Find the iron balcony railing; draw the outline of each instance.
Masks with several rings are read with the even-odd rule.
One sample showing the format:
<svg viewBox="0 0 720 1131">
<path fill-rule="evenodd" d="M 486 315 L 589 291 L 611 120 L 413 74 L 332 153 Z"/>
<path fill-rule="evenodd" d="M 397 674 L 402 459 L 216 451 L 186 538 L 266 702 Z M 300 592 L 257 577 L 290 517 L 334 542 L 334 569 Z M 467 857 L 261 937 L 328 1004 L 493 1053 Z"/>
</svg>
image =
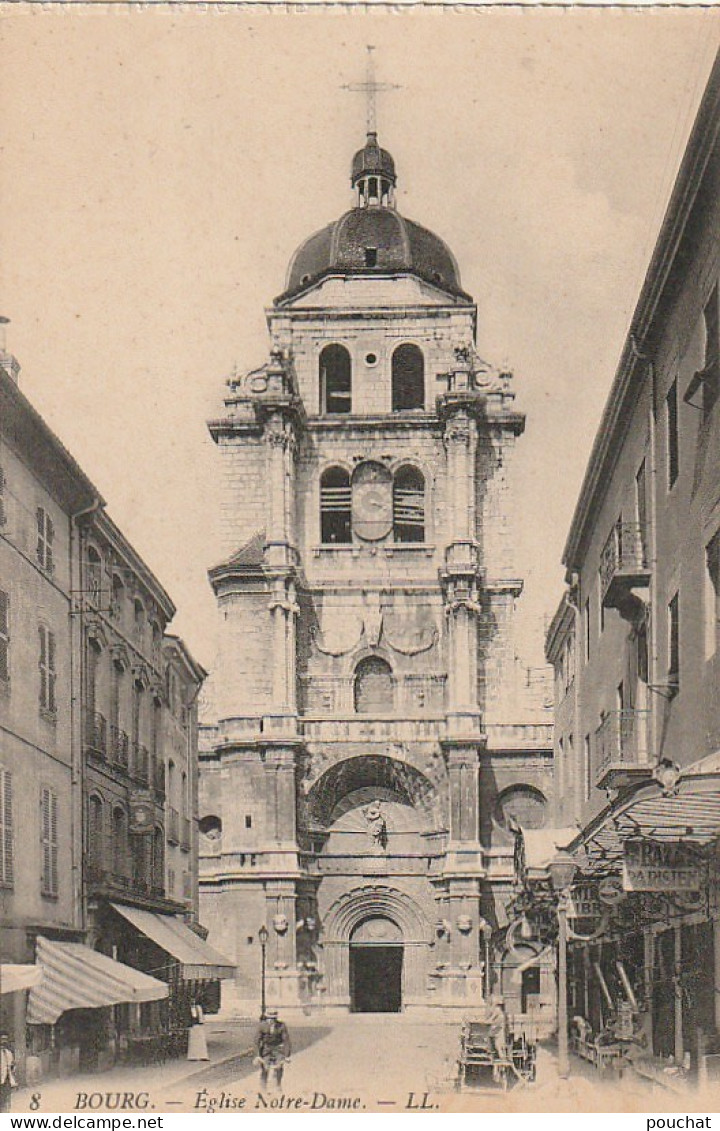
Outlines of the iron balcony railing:
<svg viewBox="0 0 720 1131">
<path fill-rule="evenodd" d="M 169 807 L 168 814 L 167 839 L 169 844 L 179 844 L 179 812 L 175 807 Z"/>
<path fill-rule="evenodd" d="M 601 594 L 604 602 L 615 580 L 619 578 L 626 580 L 628 584 L 640 585 L 646 584 L 649 573 L 649 564 L 647 548 L 647 528 L 644 524 L 617 522 L 613 528 L 602 551 L 600 566 Z"/>
<path fill-rule="evenodd" d="M 104 760 L 107 754 L 107 720 L 99 711 L 86 710 L 85 719 L 85 749 Z"/>
<path fill-rule="evenodd" d="M 129 750 L 130 744 L 128 734 L 116 725 L 111 725 L 109 729 L 109 752 L 113 764 L 127 771 L 129 764 Z"/>
<path fill-rule="evenodd" d="M 596 778 L 601 778 L 610 767 L 642 766 L 647 760 L 648 748 L 648 731 L 650 715 L 649 710 L 634 710 L 627 709 L 611 712 L 605 716 L 595 734 Z"/>
</svg>

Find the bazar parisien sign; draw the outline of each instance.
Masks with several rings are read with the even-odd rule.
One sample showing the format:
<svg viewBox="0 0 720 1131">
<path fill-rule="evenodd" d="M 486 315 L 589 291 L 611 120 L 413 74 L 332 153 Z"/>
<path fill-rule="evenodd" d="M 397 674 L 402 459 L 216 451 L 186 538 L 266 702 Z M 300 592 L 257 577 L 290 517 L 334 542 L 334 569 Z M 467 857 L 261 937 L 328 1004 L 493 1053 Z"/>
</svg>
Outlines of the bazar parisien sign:
<svg viewBox="0 0 720 1131">
<path fill-rule="evenodd" d="M 627 891 L 698 891 L 702 886 L 701 870 L 697 858 L 680 842 L 661 842 L 644 839 L 625 840 L 623 866 L 623 888 Z"/>
</svg>

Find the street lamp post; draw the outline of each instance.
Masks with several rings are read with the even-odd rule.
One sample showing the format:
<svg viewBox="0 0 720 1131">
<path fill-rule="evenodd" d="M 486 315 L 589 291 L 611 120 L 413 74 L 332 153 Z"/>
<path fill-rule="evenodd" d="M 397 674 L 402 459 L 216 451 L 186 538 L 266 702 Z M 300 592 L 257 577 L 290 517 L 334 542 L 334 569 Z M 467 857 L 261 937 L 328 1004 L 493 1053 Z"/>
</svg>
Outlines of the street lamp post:
<svg viewBox="0 0 720 1131">
<path fill-rule="evenodd" d="M 557 907 L 558 929 L 558 1075 L 565 1080 L 570 1073 L 568 1039 L 567 961 L 567 916 L 570 886 L 578 867 L 568 853 L 560 853 L 548 866 L 551 884 L 558 897 Z"/>
<path fill-rule="evenodd" d="M 259 929 L 258 934 L 261 950 L 261 1020 L 264 1020 L 266 1015 L 266 951 L 269 934 L 264 924 Z"/>
</svg>

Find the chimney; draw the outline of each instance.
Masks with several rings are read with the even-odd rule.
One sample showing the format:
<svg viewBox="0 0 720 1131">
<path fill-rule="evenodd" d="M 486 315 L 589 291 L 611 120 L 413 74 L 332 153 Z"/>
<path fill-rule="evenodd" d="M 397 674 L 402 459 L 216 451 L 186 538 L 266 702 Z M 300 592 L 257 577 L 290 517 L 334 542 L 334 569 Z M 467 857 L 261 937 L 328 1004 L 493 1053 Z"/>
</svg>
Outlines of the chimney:
<svg viewBox="0 0 720 1131">
<path fill-rule="evenodd" d="M 7 332 L 6 328 L 10 321 L 7 317 L 0 316 L 0 370 L 16 384 L 19 384 L 20 365 L 16 357 L 7 351 L 6 344 Z"/>
</svg>

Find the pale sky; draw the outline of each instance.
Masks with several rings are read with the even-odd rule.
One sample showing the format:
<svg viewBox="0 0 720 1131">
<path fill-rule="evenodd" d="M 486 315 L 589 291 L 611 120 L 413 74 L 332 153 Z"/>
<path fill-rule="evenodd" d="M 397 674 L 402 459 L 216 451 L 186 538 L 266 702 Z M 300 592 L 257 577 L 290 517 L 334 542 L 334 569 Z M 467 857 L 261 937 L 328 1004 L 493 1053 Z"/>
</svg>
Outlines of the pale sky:
<svg viewBox="0 0 720 1131">
<path fill-rule="evenodd" d="M 298 242 L 350 206 L 349 162 L 365 138 L 363 98 L 340 88 L 363 77 L 365 44 L 377 45 L 378 77 L 402 87 L 380 99 L 378 134 L 398 164 L 399 211 L 436 231 L 455 250 L 464 286 L 479 303 L 478 349 L 489 361 L 512 367 L 528 426 L 519 446 L 524 485 L 518 513 L 518 571 L 527 581 L 521 601 L 524 655 L 531 664 L 542 659 L 543 619 L 552 615 L 562 590 L 561 552 L 591 445 L 687 136 L 719 42 L 720 13 L 709 10 L 411 10 L 382 12 L 93 8 L 28 8 L 0 5 L 1 202 L 0 312 L 12 319 L 7 342 L 22 364 L 21 387 L 106 496 L 111 514 L 175 599 L 179 611 L 173 626 L 205 666 L 213 666 L 216 610 L 205 572 L 219 558 L 216 532 L 218 459 L 204 422 L 217 413 L 227 374 L 263 361 L 266 353 L 264 307 L 282 291 L 288 262 Z"/>
</svg>

